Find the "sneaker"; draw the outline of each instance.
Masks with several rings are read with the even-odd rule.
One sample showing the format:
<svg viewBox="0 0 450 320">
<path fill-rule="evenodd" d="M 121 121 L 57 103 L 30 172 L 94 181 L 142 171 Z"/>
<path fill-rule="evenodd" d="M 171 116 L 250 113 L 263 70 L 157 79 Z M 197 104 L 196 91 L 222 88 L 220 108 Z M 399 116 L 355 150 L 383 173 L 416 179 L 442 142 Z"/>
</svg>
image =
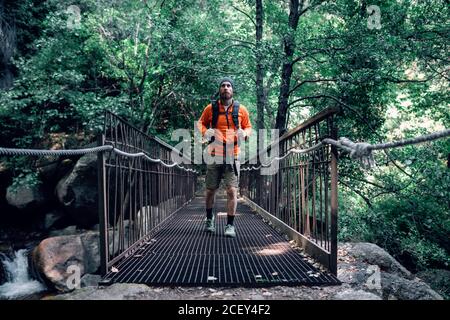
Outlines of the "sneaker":
<svg viewBox="0 0 450 320">
<path fill-rule="evenodd" d="M 215 222 L 215 216 L 213 215 L 211 219 L 206 219 L 205 226 L 205 231 L 213 233 L 216 231 Z"/>
<path fill-rule="evenodd" d="M 236 236 L 235 227 L 232 225 L 227 224 L 225 227 L 224 235 L 227 237 L 230 237 L 235 238 Z"/>
</svg>

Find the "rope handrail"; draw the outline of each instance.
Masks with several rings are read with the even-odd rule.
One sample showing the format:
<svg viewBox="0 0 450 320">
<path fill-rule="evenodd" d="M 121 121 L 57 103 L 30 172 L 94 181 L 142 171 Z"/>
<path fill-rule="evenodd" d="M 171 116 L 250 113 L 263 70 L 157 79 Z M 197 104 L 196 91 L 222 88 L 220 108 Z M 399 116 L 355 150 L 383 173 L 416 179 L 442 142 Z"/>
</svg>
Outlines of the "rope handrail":
<svg viewBox="0 0 450 320">
<path fill-rule="evenodd" d="M 159 163 L 166 167 L 170 168 L 176 166 L 179 168 L 188 172 L 193 172 L 198 174 L 197 170 L 186 168 L 175 162 L 171 164 L 167 164 L 161 159 L 155 159 L 150 157 L 143 152 L 135 153 L 131 153 L 125 152 L 110 145 L 105 145 L 96 147 L 79 149 L 53 150 L 31 149 L 6 148 L 0 147 L 0 156 L 16 155 L 31 156 L 71 156 L 84 155 L 88 154 L 108 151 L 112 151 L 120 155 L 133 158 L 143 157 L 148 160 L 155 163 Z"/>
<path fill-rule="evenodd" d="M 262 167 L 266 167 L 271 166 L 273 162 L 282 160 L 292 153 L 301 154 L 313 151 L 326 144 L 333 145 L 349 153 L 351 158 L 359 160 L 365 168 L 371 168 L 376 165 L 373 156 L 372 151 L 398 147 L 430 141 L 445 137 L 450 136 L 450 129 L 444 130 L 413 138 L 403 139 L 398 141 L 376 144 L 373 145 L 369 143 L 363 142 L 356 143 L 345 137 L 341 137 L 339 140 L 335 140 L 328 138 L 326 138 L 314 145 L 306 149 L 302 149 L 292 148 L 284 155 L 280 157 L 275 157 L 268 163 L 262 164 L 257 167 L 242 168 L 241 171 L 259 170 Z"/>
<path fill-rule="evenodd" d="M 450 129 L 441 131 L 413 138 L 405 139 L 397 141 L 371 145 L 370 143 L 362 142 L 356 143 L 345 137 L 342 137 L 338 140 L 327 138 L 308 148 L 304 149 L 293 148 L 289 149 L 287 153 L 280 157 L 274 157 L 269 163 L 261 164 L 257 167 L 254 166 L 240 169 L 242 171 L 258 170 L 262 167 L 269 167 L 273 162 L 282 160 L 292 153 L 301 154 L 312 152 L 326 144 L 333 145 L 341 149 L 346 152 L 350 153 L 350 157 L 361 161 L 363 167 L 370 168 L 376 166 L 372 151 L 398 147 L 430 141 L 445 137 L 450 136 Z M 188 172 L 199 173 L 195 170 L 186 168 L 175 162 L 171 164 L 167 164 L 161 159 L 153 159 L 143 152 L 135 153 L 128 153 L 120 150 L 111 145 L 105 145 L 96 147 L 80 149 L 54 150 L 30 149 L 4 148 L 0 146 L 0 156 L 13 155 L 38 156 L 73 156 L 108 151 L 113 151 L 118 154 L 123 156 L 135 158 L 139 157 L 143 157 L 152 162 L 156 163 L 160 163 L 164 166 L 169 168 L 177 166 L 179 168 Z"/>
</svg>

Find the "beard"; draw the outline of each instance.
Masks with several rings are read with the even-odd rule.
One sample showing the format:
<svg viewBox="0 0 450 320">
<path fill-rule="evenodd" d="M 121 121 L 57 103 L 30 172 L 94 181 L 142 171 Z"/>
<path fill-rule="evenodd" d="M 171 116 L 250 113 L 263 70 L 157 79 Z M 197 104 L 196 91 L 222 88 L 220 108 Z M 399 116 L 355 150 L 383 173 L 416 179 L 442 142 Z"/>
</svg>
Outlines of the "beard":
<svg viewBox="0 0 450 320">
<path fill-rule="evenodd" d="M 222 100 L 227 100 L 231 99 L 233 95 L 231 93 L 225 92 L 226 93 L 222 93 L 221 92 L 220 97 Z"/>
</svg>

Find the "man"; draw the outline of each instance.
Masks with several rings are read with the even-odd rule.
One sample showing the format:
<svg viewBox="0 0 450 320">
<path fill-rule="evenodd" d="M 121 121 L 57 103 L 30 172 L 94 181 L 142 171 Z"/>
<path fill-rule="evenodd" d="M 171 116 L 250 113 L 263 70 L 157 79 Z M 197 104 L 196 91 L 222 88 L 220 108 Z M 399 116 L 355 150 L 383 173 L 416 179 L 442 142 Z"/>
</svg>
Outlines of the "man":
<svg viewBox="0 0 450 320">
<path fill-rule="evenodd" d="M 239 181 L 239 147 L 240 141 L 247 139 L 251 132 L 251 125 L 248 111 L 244 106 L 233 100 L 233 94 L 234 84 L 232 78 L 224 77 L 219 84 L 219 93 L 220 99 L 206 106 L 198 122 L 198 126 L 202 135 L 210 144 L 208 147 L 208 153 L 216 159 L 215 163 L 207 165 L 206 180 L 206 213 L 207 217 L 206 221 L 205 230 L 209 232 L 214 233 L 216 229 L 215 224 L 215 212 L 213 212 L 215 194 L 223 177 L 225 183 L 227 196 L 227 223 L 225 228 L 224 235 L 228 237 L 236 237 L 236 230 L 234 224 L 234 218 L 236 213 L 237 201 L 237 192 Z"/>
</svg>

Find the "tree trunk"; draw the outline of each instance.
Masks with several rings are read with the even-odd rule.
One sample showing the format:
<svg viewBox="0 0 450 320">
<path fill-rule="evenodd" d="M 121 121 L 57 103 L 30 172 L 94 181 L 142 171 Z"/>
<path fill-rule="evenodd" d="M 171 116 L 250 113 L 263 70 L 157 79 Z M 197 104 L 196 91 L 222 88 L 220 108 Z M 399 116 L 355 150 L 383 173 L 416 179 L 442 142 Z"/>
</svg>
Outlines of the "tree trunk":
<svg viewBox="0 0 450 320">
<path fill-rule="evenodd" d="M 0 89 L 6 89 L 10 88 L 13 84 L 13 73 L 10 67 L 7 64 L 0 67 Z"/>
<path fill-rule="evenodd" d="M 16 48 L 16 31 L 14 21 L 14 16 L 9 16 L 7 13 L 9 8 L 5 8 L 5 4 L 3 0 L 1 0 L 0 3 L 0 89 L 6 89 L 11 87 L 13 83 L 13 73 L 10 62 Z"/>
<path fill-rule="evenodd" d="M 290 0 L 290 8 L 288 28 L 287 34 L 285 35 L 283 40 L 284 54 L 284 60 L 282 68 L 280 92 L 278 102 L 278 110 L 276 120 L 275 128 L 280 130 L 280 136 L 286 132 L 287 122 L 288 102 L 289 98 L 290 84 L 293 68 L 293 57 L 295 50 L 295 32 L 296 32 L 300 15 L 300 11 L 299 0 Z"/>
<path fill-rule="evenodd" d="M 259 163 L 259 153 L 263 150 L 264 146 L 264 136 L 259 134 L 260 130 L 264 128 L 264 112 L 265 106 L 264 83 L 264 74 L 263 57 L 262 46 L 263 24 L 263 7 L 262 0 L 256 0 L 256 86 L 257 108 L 257 158 Z M 256 194 L 257 204 L 261 199 L 261 188 L 256 188 Z M 260 185 L 261 183 L 261 176 L 257 174 L 257 184 Z"/>
<path fill-rule="evenodd" d="M 256 86 L 257 108 L 257 129 L 264 129 L 264 112 L 265 106 L 264 83 L 264 72 L 263 59 L 262 46 L 263 24 L 263 7 L 262 0 L 256 0 Z M 257 142 L 258 148 L 260 145 L 260 140 L 258 135 Z"/>
</svg>

